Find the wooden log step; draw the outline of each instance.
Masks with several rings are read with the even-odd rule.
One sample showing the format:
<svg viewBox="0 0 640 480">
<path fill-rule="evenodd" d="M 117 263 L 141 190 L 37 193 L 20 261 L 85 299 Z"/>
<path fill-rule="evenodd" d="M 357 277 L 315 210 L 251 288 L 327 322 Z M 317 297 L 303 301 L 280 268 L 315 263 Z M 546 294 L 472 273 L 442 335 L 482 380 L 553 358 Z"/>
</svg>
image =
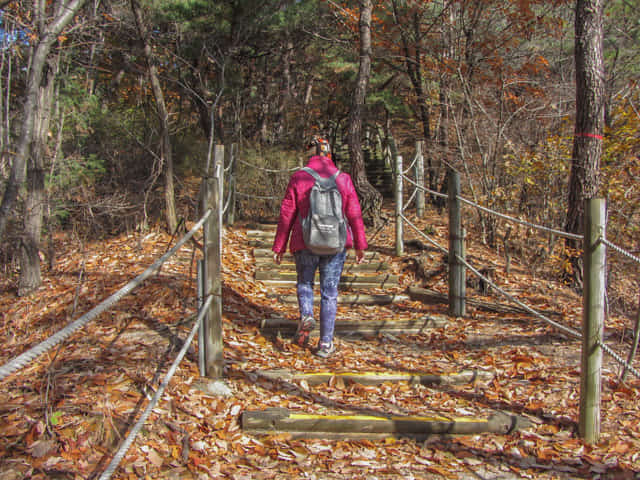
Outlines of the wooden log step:
<svg viewBox="0 0 640 480">
<path fill-rule="evenodd" d="M 501 304 L 494 302 L 488 302 L 470 298 L 466 298 L 466 304 L 475 308 L 486 311 L 502 313 L 531 314 L 527 310 L 517 305 L 505 304 Z M 430 304 L 448 303 L 448 295 L 432 290 L 416 287 L 409 287 L 408 292 L 411 299 Z M 545 315 L 559 316 L 562 314 L 558 312 L 545 310 L 538 310 Z"/>
<path fill-rule="evenodd" d="M 399 294 L 369 294 L 358 293 L 354 294 L 344 294 L 338 295 L 338 304 L 361 305 L 386 305 L 400 302 L 410 300 L 410 296 Z M 298 303 L 297 295 L 289 295 L 271 294 L 271 296 L 283 303 Z M 320 295 L 314 295 L 314 302 L 316 303 L 320 302 Z"/>
<path fill-rule="evenodd" d="M 256 260 L 259 258 L 267 258 L 272 260 L 273 256 L 273 252 L 270 248 L 271 244 L 266 248 L 255 248 L 253 253 Z M 373 251 L 365 251 L 364 257 L 366 262 L 375 261 L 381 261 L 381 256 L 379 252 Z M 355 258 L 355 251 L 352 249 L 348 249 L 346 259 L 347 262 L 353 261 Z M 290 262 L 294 262 L 294 256 L 288 252 L 283 256 L 283 261 Z"/>
<path fill-rule="evenodd" d="M 355 287 L 370 288 L 387 288 L 399 285 L 399 276 L 389 274 L 373 275 L 354 275 L 342 274 L 340 281 L 339 286 L 343 288 Z M 296 274 L 293 272 L 279 272 L 275 271 L 255 271 L 255 279 L 276 287 L 290 287 L 296 285 Z M 317 273 L 316 278 L 316 283 L 319 283 L 319 276 Z"/>
<path fill-rule="evenodd" d="M 251 222 L 246 224 L 245 223 L 245 228 L 250 231 L 271 231 L 275 232 L 277 228 L 277 223 L 259 223 Z"/>
<path fill-rule="evenodd" d="M 485 433 L 508 434 L 520 429 L 530 426 L 530 422 L 524 418 L 502 412 L 498 412 L 486 418 L 434 416 L 385 416 L 363 415 L 325 415 L 297 413 L 281 408 L 273 408 L 260 411 L 244 411 L 241 416 L 241 426 L 244 431 L 256 434 L 276 434 L 289 433 L 301 438 L 311 435 L 315 438 L 321 437 L 330 438 L 369 438 L 402 437 L 422 438 L 437 435 L 464 435 Z"/>
<path fill-rule="evenodd" d="M 443 316 L 426 316 L 418 319 L 402 320 L 368 320 L 364 321 L 356 320 L 343 320 L 337 319 L 335 323 L 335 335 L 353 334 L 368 335 L 376 335 L 382 333 L 411 334 L 416 334 L 421 333 L 430 329 L 441 328 L 448 325 L 448 319 Z M 264 335 L 281 333 L 292 334 L 297 329 L 297 321 L 281 318 L 270 318 L 262 320 L 260 328 Z M 319 326 L 317 323 L 315 329 L 310 333 L 314 336 L 319 335 Z"/>
<path fill-rule="evenodd" d="M 372 262 L 370 263 L 366 262 L 361 264 L 353 263 L 345 263 L 344 266 L 343 272 L 385 272 L 389 270 L 389 264 L 382 262 Z M 295 271 L 295 264 L 292 257 L 289 261 L 284 260 L 279 266 L 275 264 L 272 258 L 264 257 L 262 258 L 256 258 L 256 265 L 257 269 L 263 269 L 267 268 L 270 270 L 276 268 L 282 271 Z"/>
<path fill-rule="evenodd" d="M 248 237 L 250 238 L 257 239 L 269 239 L 273 240 L 275 236 L 275 229 L 267 231 L 259 230 L 249 230 L 246 232 Z"/>
<path fill-rule="evenodd" d="M 460 385 L 479 382 L 484 383 L 490 382 L 495 376 L 494 372 L 483 370 L 464 370 L 458 373 L 448 374 L 409 373 L 395 372 L 388 373 L 382 372 L 325 372 L 301 373 L 283 369 L 273 369 L 264 371 L 254 372 L 259 376 L 272 380 L 283 381 L 304 381 L 309 385 L 316 385 L 329 382 L 333 378 L 364 385 L 377 385 L 387 382 L 442 386 L 443 385 Z"/>
</svg>

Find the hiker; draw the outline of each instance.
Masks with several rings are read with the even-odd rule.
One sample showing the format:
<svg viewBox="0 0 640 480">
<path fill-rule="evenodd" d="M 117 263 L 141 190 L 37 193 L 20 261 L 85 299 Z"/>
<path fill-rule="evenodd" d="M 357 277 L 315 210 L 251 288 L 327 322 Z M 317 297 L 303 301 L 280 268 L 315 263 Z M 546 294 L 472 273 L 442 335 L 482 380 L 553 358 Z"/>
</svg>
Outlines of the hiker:
<svg viewBox="0 0 640 480">
<path fill-rule="evenodd" d="M 362 263 L 367 245 L 360 204 L 350 175 L 339 171 L 331 159 L 330 146 L 326 139 L 315 136 L 306 144 L 306 154 L 310 157 L 306 166 L 313 171 L 299 170 L 292 175 L 281 204 L 279 221 L 272 249 L 275 263 L 280 265 L 290 237 L 290 251 L 294 255 L 297 274 L 297 293 L 300 317 L 293 342 L 302 347 L 307 346 L 310 332 L 316 325 L 313 306 L 314 299 L 313 286 L 316 269 L 320 271 L 320 338 L 314 354 L 322 358 L 328 358 L 335 350 L 333 339 L 337 306 L 338 287 L 346 256 L 346 249 L 355 248 L 356 263 Z M 337 195 L 335 185 L 342 204 L 342 215 L 340 219 L 345 225 L 345 238 L 337 253 L 323 254 L 313 253 L 305 242 L 306 228 L 303 233 L 303 222 L 310 210 L 312 191 L 319 182 L 327 182 L 333 184 L 333 193 Z M 320 179 L 314 178 L 314 171 Z M 335 184 L 330 179 L 335 177 Z"/>
</svg>

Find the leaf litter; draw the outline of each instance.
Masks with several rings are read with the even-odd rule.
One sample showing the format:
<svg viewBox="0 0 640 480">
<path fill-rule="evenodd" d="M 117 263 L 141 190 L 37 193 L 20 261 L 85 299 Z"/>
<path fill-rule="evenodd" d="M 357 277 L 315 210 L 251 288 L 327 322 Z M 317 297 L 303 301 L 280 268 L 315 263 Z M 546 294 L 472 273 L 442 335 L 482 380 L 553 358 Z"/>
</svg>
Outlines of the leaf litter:
<svg viewBox="0 0 640 480">
<path fill-rule="evenodd" d="M 259 322 L 267 317 L 297 318 L 296 306 L 273 301 L 273 289 L 254 280 L 255 269 L 247 234 L 250 226 L 241 224 L 225 230 L 223 256 L 224 381 L 234 394 L 230 397 L 214 397 L 198 388 L 197 345 L 193 345 L 113 478 L 343 479 L 348 478 L 545 478 L 636 478 L 640 467 L 640 384 L 635 377 L 619 385 L 617 365 L 605 356 L 602 401 L 602 435 L 597 445 L 587 445 L 578 437 L 580 342 L 566 338 L 528 315 L 503 315 L 470 309 L 465 319 L 450 318 L 446 326 L 419 334 L 399 333 L 337 338 L 338 354 L 324 361 L 291 344 L 288 338 L 261 336 Z M 196 307 L 194 247 L 189 243 L 152 278 L 64 343 L 3 381 L 0 393 L 0 478 L 88 478 L 100 474 L 151 398 L 188 333 Z M 58 234 L 60 258 L 54 270 L 44 274 L 44 285 L 35 297 L 16 298 L 10 276 L 1 281 L 0 310 L 5 341 L 0 351 L 2 364 L 43 340 L 109 296 L 166 251 L 171 238 L 158 230 L 145 235 L 129 234 L 86 245 L 85 256 Z M 487 434 L 433 439 L 422 442 L 406 439 L 360 440 L 294 439 L 289 435 L 255 436 L 244 433 L 238 424 L 242 411 L 284 407 L 296 412 L 328 414 L 487 416 L 498 410 L 528 417 L 533 426 L 508 435 Z M 327 371 L 393 372 L 453 374 L 465 369 L 493 370 L 496 378 L 485 384 L 434 387 L 387 382 L 374 387 L 333 379 L 317 386 L 301 381 L 278 382 L 259 376 L 260 371 L 280 368 L 300 372 Z M 508 278 L 496 274 L 498 282 L 532 304 L 559 312 L 564 324 L 580 329 L 581 298 L 562 285 L 513 266 Z M 405 301 L 387 306 L 338 306 L 338 319 L 409 319 L 431 315 L 446 315 L 446 306 Z M 422 286 L 446 292 L 446 277 L 422 278 L 408 264 L 392 257 L 393 225 L 389 224 L 371 243 L 400 276 L 400 287 L 383 293 L 403 293 L 407 286 Z M 474 257 L 503 268 L 500 260 L 483 246 L 472 243 L 467 248 Z M 446 244 L 446 220 L 433 213 L 429 219 L 439 243 Z M 623 338 L 625 319 L 609 318 L 607 328 L 614 338 Z M 624 356 L 629 345 L 620 342 L 613 345 Z M 78 289 L 79 271 L 84 268 L 82 283 Z M 77 294 L 77 311 L 70 311 Z M 425 228 L 425 220 L 411 219 Z"/>
</svg>

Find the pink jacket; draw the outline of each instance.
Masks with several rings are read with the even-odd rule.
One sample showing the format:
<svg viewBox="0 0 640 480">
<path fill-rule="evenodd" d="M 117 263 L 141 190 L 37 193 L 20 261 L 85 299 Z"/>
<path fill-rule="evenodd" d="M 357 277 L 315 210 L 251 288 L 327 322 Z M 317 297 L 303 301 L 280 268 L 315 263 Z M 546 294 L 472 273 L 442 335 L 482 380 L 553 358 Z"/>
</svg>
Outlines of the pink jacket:
<svg viewBox="0 0 640 480">
<path fill-rule="evenodd" d="M 272 250 L 276 253 L 285 253 L 290 234 L 290 249 L 292 253 L 306 248 L 303 240 L 301 224 L 299 219 L 307 215 L 309 208 L 309 193 L 314 183 L 313 177 L 305 171 L 297 171 L 291 177 L 281 205 L 279 221 Z M 366 250 L 367 244 L 360 204 L 353 184 L 349 174 L 343 172 L 335 179 L 343 200 L 343 213 L 349 225 L 347 239 L 346 248 L 354 247 L 359 250 Z M 312 156 L 306 166 L 312 168 L 322 177 L 327 178 L 334 174 L 338 169 L 329 158 L 321 156 Z"/>
</svg>

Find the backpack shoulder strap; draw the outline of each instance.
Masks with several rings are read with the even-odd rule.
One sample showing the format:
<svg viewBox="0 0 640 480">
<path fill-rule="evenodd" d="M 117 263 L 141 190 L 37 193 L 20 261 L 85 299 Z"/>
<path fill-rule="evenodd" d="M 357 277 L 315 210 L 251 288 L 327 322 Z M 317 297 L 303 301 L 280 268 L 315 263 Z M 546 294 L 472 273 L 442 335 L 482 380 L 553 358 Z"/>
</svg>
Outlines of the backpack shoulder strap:
<svg viewBox="0 0 640 480">
<path fill-rule="evenodd" d="M 342 172 L 338 169 L 331 177 L 325 178 L 321 177 L 315 170 L 309 167 L 304 167 L 300 169 L 308 173 L 313 176 L 317 183 L 321 185 L 324 188 L 329 188 L 335 184 L 337 186 L 336 180 L 338 176 Z"/>
</svg>

